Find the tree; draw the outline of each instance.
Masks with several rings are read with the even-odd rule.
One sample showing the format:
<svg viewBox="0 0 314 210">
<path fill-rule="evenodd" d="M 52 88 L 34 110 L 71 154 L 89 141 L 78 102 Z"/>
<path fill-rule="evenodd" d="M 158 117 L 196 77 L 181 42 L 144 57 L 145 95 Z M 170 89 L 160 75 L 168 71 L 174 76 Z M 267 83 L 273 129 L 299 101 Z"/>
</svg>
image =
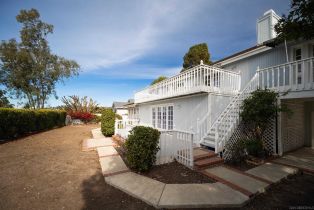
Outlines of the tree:
<svg viewBox="0 0 314 210">
<path fill-rule="evenodd" d="M 72 113 L 73 112 L 83 112 L 94 113 L 97 111 L 98 105 L 96 101 L 95 101 L 91 98 L 88 99 L 87 95 L 81 98 L 79 96 L 73 95 L 74 96 L 62 97 L 62 99 L 61 99 L 64 104 L 64 109 L 68 112 Z"/>
<path fill-rule="evenodd" d="M 16 16 L 16 20 L 23 25 L 20 31 L 20 36 L 21 42 L 17 42 L 14 38 L 7 41 L 2 41 L 0 45 L 0 57 L 1 61 L 0 76 L 0 84 L 2 84 L 14 95 L 19 99 L 27 98 L 27 102 L 31 108 L 44 108 L 47 101 L 50 96 L 53 95 L 57 98 L 55 88 L 56 82 L 64 82 L 64 79 L 78 74 L 79 66 L 75 61 L 66 59 L 51 53 L 50 48 L 46 39 L 47 35 L 53 32 L 53 26 L 40 20 L 40 15 L 36 9 L 29 10 L 21 10 L 19 14 Z"/>
<path fill-rule="evenodd" d="M 158 78 L 153 81 L 152 81 L 151 85 L 157 84 L 158 83 L 168 78 L 164 76 L 159 76 Z"/>
<path fill-rule="evenodd" d="M 285 40 L 294 40 L 303 39 L 308 40 L 314 38 L 314 0 L 292 0 L 291 7 L 288 16 L 283 15 L 279 22 L 275 26 L 275 30 L 278 35 L 275 40 L 275 44 L 279 44 Z"/>
<path fill-rule="evenodd" d="M 190 47 L 189 51 L 185 54 L 183 60 L 184 60 L 183 65 L 183 69 L 180 71 L 182 72 L 189 68 L 200 64 L 200 61 L 203 60 L 204 64 L 211 64 L 210 58 L 210 54 L 208 51 L 208 47 L 206 43 L 202 43 L 200 44 L 195 45 L 191 47 Z"/>
<path fill-rule="evenodd" d="M 10 103 L 6 96 L 5 97 L 6 92 L 2 90 L 0 90 L 0 107 L 8 108 L 12 108 L 14 106 L 11 104 Z"/>
</svg>

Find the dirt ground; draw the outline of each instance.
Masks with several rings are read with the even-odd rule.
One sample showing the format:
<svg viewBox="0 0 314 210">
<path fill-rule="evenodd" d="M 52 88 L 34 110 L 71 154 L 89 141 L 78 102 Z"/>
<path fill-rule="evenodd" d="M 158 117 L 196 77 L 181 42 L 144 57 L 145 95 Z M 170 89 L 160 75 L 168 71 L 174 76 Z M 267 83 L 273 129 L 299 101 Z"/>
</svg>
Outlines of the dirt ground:
<svg viewBox="0 0 314 210">
<path fill-rule="evenodd" d="M 96 126 L 90 125 L 85 126 L 73 126 L 65 127 L 33 135 L 0 145 L 0 209 L 59 209 L 152 209 L 154 208 L 106 184 L 102 175 L 96 152 L 82 152 L 80 143 L 83 139 L 91 137 L 90 130 Z M 267 192 L 256 197 L 242 209 L 289 209 L 314 208 L 314 175 L 303 174 L 305 175 L 296 175 L 281 183 L 273 186 Z"/>
<path fill-rule="evenodd" d="M 178 184 L 197 183 L 212 183 L 216 181 L 212 180 L 208 177 L 196 171 L 192 170 L 185 166 L 181 164 L 176 162 L 172 162 L 172 163 L 165 164 L 158 166 L 154 166 L 150 171 L 146 173 L 142 173 L 143 175 L 154 179 L 168 184 Z"/>
<path fill-rule="evenodd" d="M 95 151 L 87 152 L 81 152 L 81 140 L 91 137 L 90 130 L 97 126 L 89 125 L 86 126 L 70 126 L 52 130 L 27 137 L 0 145 L 0 209 L 75 209 L 153 209 L 150 206 L 106 184 L 101 173 L 98 157 Z"/>
</svg>

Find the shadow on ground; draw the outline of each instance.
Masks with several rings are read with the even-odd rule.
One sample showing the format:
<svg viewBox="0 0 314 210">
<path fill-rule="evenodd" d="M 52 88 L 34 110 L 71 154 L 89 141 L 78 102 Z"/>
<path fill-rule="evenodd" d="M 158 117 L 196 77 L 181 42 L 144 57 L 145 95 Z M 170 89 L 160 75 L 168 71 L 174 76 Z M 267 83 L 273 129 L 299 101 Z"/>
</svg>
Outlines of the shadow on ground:
<svg viewBox="0 0 314 210">
<path fill-rule="evenodd" d="M 85 203 L 83 209 L 138 209 L 136 210 L 143 209 L 154 209 L 154 208 L 137 199 L 136 199 L 117 189 L 105 183 L 102 173 L 98 172 L 82 182 L 82 196 Z"/>
</svg>

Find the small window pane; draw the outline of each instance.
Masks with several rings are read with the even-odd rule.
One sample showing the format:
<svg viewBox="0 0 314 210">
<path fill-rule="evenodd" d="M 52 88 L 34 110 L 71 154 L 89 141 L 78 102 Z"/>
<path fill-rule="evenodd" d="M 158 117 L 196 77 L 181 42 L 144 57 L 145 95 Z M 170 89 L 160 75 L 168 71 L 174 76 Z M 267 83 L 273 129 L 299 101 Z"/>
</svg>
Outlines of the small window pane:
<svg viewBox="0 0 314 210">
<path fill-rule="evenodd" d="M 156 113 L 155 108 L 152 108 L 152 125 L 155 129 L 156 125 Z"/>
<path fill-rule="evenodd" d="M 168 106 L 168 130 L 173 130 L 173 106 Z"/>
<path fill-rule="evenodd" d="M 162 127 L 163 129 L 167 129 L 167 107 L 162 107 L 163 111 L 162 116 Z"/>
<path fill-rule="evenodd" d="M 157 128 L 161 128 L 161 107 L 158 107 L 157 110 Z"/>
</svg>

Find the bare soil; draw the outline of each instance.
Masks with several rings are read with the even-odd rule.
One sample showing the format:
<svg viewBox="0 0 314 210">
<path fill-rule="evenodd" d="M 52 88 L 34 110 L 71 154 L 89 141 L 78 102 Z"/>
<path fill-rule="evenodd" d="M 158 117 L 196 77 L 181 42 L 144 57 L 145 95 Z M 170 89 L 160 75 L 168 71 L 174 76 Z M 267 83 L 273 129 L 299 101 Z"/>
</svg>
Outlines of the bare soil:
<svg viewBox="0 0 314 210">
<path fill-rule="evenodd" d="M 132 172 L 138 173 L 140 174 L 167 184 L 175 184 L 208 183 L 214 183 L 215 181 L 204 175 L 181 164 L 177 162 L 173 162 L 171 163 L 153 166 L 151 170 L 147 172 L 143 172 L 141 173 L 134 171 Z M 116 149 L 126 165 L 128 165 L 128 161 L 127 161 L 125 152 L 122 146 L 116 148 Z"/>
<path fill-rule="evenodd" d="M 216 181 L 212 180 L 206 176 L 181 164 L 177 162 L 173 162 L 171 163 L 165 164 L 157 166 L 154 166 L 150 171 L 146 173 L 142 173 L 142 175 L 146 176 L 164 183 L 171 184 L 178 184 L 199 183 L 212 183 Z"/>
<path fill-rule="evenodd" d="M 97 125 L 83 125 L 81 126 L 69 126 L 40 133 L 6 143 L 0 145 L 0 209 L 88 209 L 152 209 L 154 208 L 140 201 L 105 183 L 100 167 L 96 151 L 84 152 L 81 151 L 81 144 L 82 140 L 91 137 L 91 129 L 97 127 Z"/>
<path fill-rule="evenodd" d="M 70 126 L 56 129 L 37 134 L 6 143 L 0 145 L 0 209 L 94 209 L 152 209 L 154 208 L 106 184 L 101 173 L 99 162 L 95 151 L 85 152 L 81 152 L 81 143 L 83 139 L 92 137 L 90 131 L 96 125 L 86 125 L 84 126 Z M 313 209 L 314 205 L 314 175 L 304 174 L 299 174 L 272 186 L 267 192 L 256 197 L 242 209 Z M 174 175 L 172 171 L 169 176 Z"/>
</svg>

